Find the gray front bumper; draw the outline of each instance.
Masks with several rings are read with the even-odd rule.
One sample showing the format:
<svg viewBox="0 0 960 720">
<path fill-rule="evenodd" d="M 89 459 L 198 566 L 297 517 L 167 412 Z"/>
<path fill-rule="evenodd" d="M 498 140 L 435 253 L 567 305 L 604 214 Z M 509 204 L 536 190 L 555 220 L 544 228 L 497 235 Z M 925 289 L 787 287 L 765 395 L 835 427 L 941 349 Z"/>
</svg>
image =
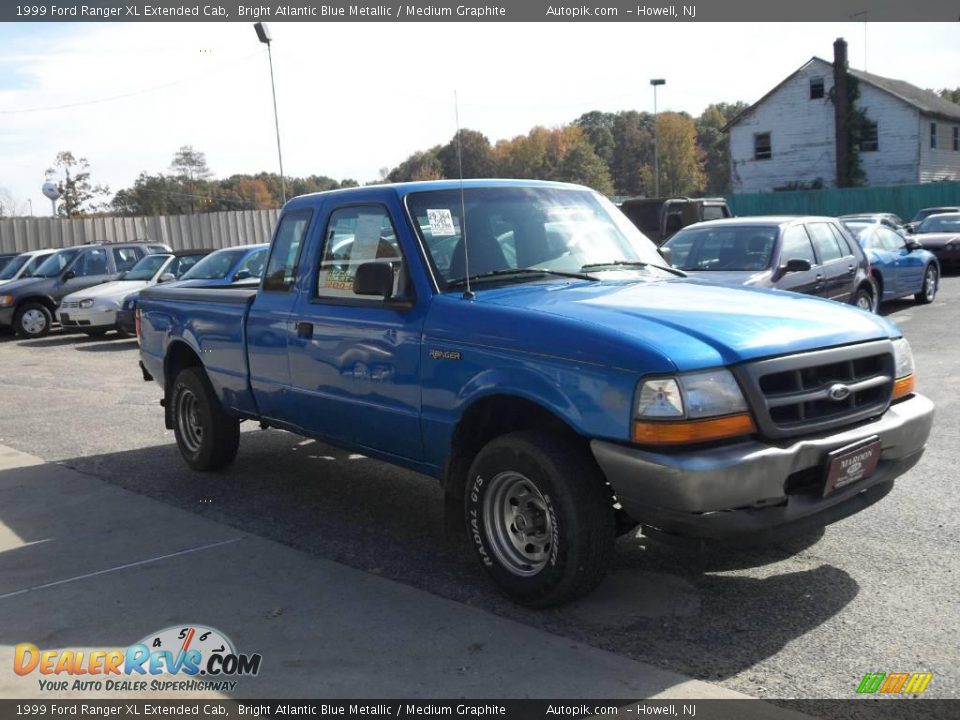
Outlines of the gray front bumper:
<svg viewBox="0 0 960 720">
<path fill-rule="evenodd" d="M 823 525 L 845 517 L 878 500 L 889 490 L 893 480 L 914 465 L 921 457 L 932 426 L 934 403 L 922 396 L 917 395 L 891 406 L 881 418 L 839 431 L 789 440 L 775 445 L 753 440 L 729 445 L 683 452 L 655 452 L 594 439 L 590 444 L 595 457 L 615 491 L 621 506 L 634 520 L 666 533 L 704 538 L 722 538 L 749 535 L 787 526 Z M 821 496 L 822 483 L 796 483 L 788 489 L 788 478 L 820 477 L 827 453 L 872 436 L 880 436 L 883 452 L 875 473 L 826 497 Z"/>
</svg>

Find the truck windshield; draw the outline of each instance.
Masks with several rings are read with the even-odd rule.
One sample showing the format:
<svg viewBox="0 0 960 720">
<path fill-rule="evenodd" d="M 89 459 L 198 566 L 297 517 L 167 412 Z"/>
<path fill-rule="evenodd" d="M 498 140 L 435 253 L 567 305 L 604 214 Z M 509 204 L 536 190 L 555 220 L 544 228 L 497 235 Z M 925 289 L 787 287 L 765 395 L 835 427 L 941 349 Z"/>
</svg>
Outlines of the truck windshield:
<svg viewBox="0 0 960 720">
<path fill-rule="evenodd" d="M 37 269 L 32 276 L 35 277 L 57 277 L 69 263 L 77 256 L 80 251 L 71 249 L 59 251 L 48 257 Z"/>
<path fill-rule="evenodd" d="M 208 255 L 187 271 L 180 279 L 185 280 L 201 279 L 210 280 L 217 280 L 226 278 L 233 266 L 249 251 L 245 248 L 239 249 L 221 250 Z"/>
<path fill-rule="evenodd" d="M 146 281 L 151 280 L 160 268 L 172 257 L 168 255 L 150 255 L 146 256 L 134 265 L 121 279 L 127 281 Z"/>
<path fill-rule="evenodd" d="M 442 286 L 458 286 L 466 276 L 522 282 L 550 277 L 544 273 L 497 273 L 513 269 L 538 269 L 554 273 L 577 273 L 632 272 L 662 277 L 669 273 L 656 267 L 665 263 L 651 242 L 610 202 L 593 191 L 561 188 L 508 186 L 493 188 L 465 187 L 462 203 L 460 189 L 412 193 L 406 197 L 408 209 Z M 466 217 L 466 249 L 463 236 L 463 207 Z"/>
<path fill-rule="evenodd" d="M 0 280 L 8 280 L 14 277 L 29 259 L 29 255 L 18 255 L 10 260 L 10 261 L 0 272 Z"/>
<path fill-rule="evenodd" d="M 674 266 L 685 271 L 759 271 L 769 267 L 778 232 L 778 227 L 724 224 L 711 227 L 689 227 L 677 233 L 665 245 L 671 252 L 671 259 Z"/>
</svg>

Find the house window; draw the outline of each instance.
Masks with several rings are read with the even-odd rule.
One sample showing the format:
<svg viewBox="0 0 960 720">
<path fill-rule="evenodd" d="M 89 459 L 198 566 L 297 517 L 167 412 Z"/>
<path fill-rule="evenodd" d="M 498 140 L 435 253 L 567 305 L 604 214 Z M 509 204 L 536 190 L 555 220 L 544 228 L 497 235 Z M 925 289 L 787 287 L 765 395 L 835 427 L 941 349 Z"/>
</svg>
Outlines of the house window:
<svg viewBox="0 0 960 720">
<path fill-rule="evenodd" d="M 937 149 L 937 124 L 933 122 L 930 125 L 930 149 Z"/>
<path fill-rule="evenodd" d="M 861 129 L 859 148 L 860 152 L 878 151 L 878 127 L 877 122 L 865 121 Z"/>
<path fill-rule="evenodd" d="M 953 151 L 960 151 L 960 126 L 953 126 Z"/>
<path fill-rule="evenodd" d="M 824 77 L 812 77 L 810 80 L 810 99 L 819 99 L 824 97 Z"/>
<path fill-rule="evenodd" d="M 771 135 L 768 131 L 767 133 L 759 133 L 754 135 L 754 160 L 764 160 L 771 159 L 772 155 L 771 142 Z"/>
</svg>

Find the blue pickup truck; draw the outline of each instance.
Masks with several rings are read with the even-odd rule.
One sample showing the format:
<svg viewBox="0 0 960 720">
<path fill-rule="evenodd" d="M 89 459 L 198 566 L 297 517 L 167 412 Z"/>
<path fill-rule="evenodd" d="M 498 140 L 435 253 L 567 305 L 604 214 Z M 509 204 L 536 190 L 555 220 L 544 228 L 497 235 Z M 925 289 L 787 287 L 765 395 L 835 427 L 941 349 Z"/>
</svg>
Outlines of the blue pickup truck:
<svg viewBox="0 0 960 720">
<path fill-rule="evenodd" d="M 142 292 L 139 320 L 142 374 L 162 385 L 165 418 L 189 467 L 205 471 L 227 467 L 237 454 L 241 420 L 287 430 L 436 477 L 444 489 L 446 518 L 465 532 L 482 565 L 505 592 L 534 607 L 557 604 L 589 593 L 604 576 L 617 534 L 640 525 L 648 535 L 709 541 L 734 538 L 767 542 L 772 536 L 835 522 L 882 498 L 923 453 L 933 418 L 933 403 L 915 392 L 912 350 L 893 323 L 849 306 L 782 291 L 726 287 L 684 277 L 607 199 L 581 186 L 533 181 L 473 180 L 370 186 L 297 197 L 283 207 L 259 288 L 150 288 Z"/>
</svg>

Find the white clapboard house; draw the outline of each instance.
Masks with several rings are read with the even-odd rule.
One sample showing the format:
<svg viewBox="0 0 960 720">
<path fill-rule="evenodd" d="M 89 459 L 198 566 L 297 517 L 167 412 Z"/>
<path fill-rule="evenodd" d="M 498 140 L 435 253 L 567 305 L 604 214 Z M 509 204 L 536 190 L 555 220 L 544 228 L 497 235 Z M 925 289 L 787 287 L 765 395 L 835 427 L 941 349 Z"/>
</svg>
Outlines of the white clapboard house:
<svg viewBox="0 0 960 720">
<path fill-rule="evenodd" d="M 834 44 L 834 64 L 815 56 L 728 124 L 732 185 L 736 194 L 801 188 L 846 186 L 850 184 L 845 175 L 845 153 L 849 152 L 847 133 L 835 131 L 846 112 L 846 92 L 833 92 L 849 80 L 841 70 L 846 64 L 846 42 L 839 38 Z M 960 106 L 904 81 L 886 78 L 850 68 L 847 73 L 858 80 L 860 95 L 856 103 L 869 121 L 855 141 L 867 185 L 877 186 L 960 180 Z"/>
</svg>

